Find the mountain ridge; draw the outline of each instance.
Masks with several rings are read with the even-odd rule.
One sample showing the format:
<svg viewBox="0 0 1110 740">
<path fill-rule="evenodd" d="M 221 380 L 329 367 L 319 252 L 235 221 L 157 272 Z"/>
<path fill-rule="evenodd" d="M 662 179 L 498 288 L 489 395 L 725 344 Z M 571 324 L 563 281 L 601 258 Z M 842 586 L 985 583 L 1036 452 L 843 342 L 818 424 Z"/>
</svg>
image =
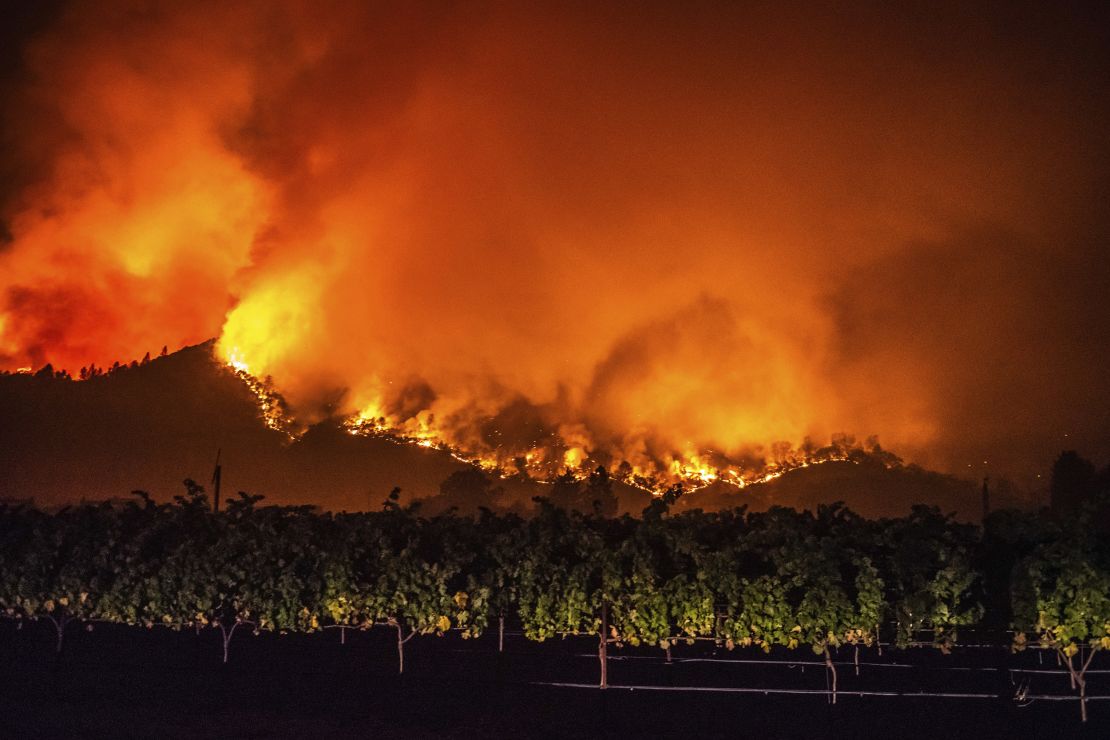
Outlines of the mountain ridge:
<svg viewBox="0 0 1110 740">
<path fill-rule="evenodd" d="M 51 369 L 0 376 L 0 485 L 0 499 L 33 499 L 38 505 L 57 506 L 82 500 L 110 499 L 140 488 L 165 501 L 178 492 L 185 477 L 207 483 L 219 452 L 224 491 L 259 493 L 277 504 L 311 504 L 333 510 L 377 509 L 395 486 L 401 489 L 403 501 L 422 500 L 424 509 L 434 514 L 449 503 L 439 495 L 442 481 L 473 466 L 443 449 L 412 444 L 386 436 L 353 436 L 334 418 L 311 425 L 294 439 L 265 423 L 257 394 L 236 371 L 214 357 L 210 341 L 142 362 L 122 366 L 79 382 Z M 712 509 L 744 505 L 757 510 L 776 504 L 805 508 L 841 500 L 864 515 L 895 516 L 916 502 L 937 505 L 964 518 L 977 518 L 981 504 L 976 483 L 911 466 L 891 466 L 863 452 L 851 459 L 806 466 L 742 489 L 720 480 L 685 494 L 676 507 Z M 527 513 L 533 497 L 549 495 L 551 485 L 519 476 L 490 476 L 490 501 L 460 501 L 464 508 L 484 504 Z M 637 514 L 652 500 L 650 492 L 613 480 L 619 511 Z M 995 505 L 1029 505 L 1014 495 L 1002 495 Z"/>
</svg>

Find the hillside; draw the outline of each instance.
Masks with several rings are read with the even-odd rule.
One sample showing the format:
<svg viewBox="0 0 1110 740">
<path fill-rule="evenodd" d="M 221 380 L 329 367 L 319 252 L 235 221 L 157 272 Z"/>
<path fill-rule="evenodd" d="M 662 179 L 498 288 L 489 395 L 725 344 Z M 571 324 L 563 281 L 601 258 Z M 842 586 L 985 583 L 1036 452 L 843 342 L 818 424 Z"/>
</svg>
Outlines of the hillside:
<svg viewBox="0 0 1110 740">
<path fill-rule="evenodd" d="M 181 491 L 185 477 L 207 484 L 220 450 L 225 496 L 240 490 L 264 494 L 273 503 L 312 504 L 332 510 L 377 508 L 395 485 L 402 489 L 402 501 L 436 496 L 445 478 L 469 467 L 446 452 L 375 437 L 352 436 L 332 420 L 316 424 L 294 441 L 263 423 L 254 394 L 234 372 L 213 359 L 208 342 L 82 382 L 67 380 L 45 373 L 0 376 L 0 498 L 32 499 L 43 506 L 122 496 L 141 488 L 164 500 Z M 715 509 L 745 504 L 757 511 L 775 503 L 803 509 L 839 499 L 866 516 L 902 515 L 913 502 L 931 503 L 967 518 L 977 518 L 981 508 L 978 484 L 912 467 L 890 468 L 864 458 L 862 463 L 835 462 L 794 470 L 770 482 L 741 489 L 719 483 L 688 493 L 677 507 Z M 493 481 L 490 489 L 493 505 L 527 511 L 534 496 L 546 495 L 550 486 L 518 478 Z M 650 500 L 646 491 L 614 482 L 621 512 L 639 513 Z M 454 502 L 432 497 L 424 507 L 433 514 Z M 1013 497 L 996 496 L 995 506 L 1021 504 Z M 475 501 L 472 496 L 461 501 L 464 508 Z"/>
<path fill-rule="evenodd" d="M 913 504 L 922 503 L 938 506 L 944 513 L 954 513 L 963 520 L 979 520 L 982 510 L 981 488 L 978 483 L 923 469 L 913 465 L 891 468 L 863 458 L 861 462 L 835 461 L 793 470 L 776 479 L 740 490 L 725 484 L 713 484 L 685 496 L 676 508 L 680 510 L 699 508 L 710 510 L 745 504 L 752 510 L 762 510 L 773 504 L 800 509 L 814 509 L 818 504 L 842 501 L 853 511 L 870 518 L 904 516 Z M 1031 503 L 1011 490 L 994 488 L 991 494 L 991 508 L 1017 507 L 1026 508 Z"/>
<path fill-rule="evenodd" d="M 274 503 L 312 503 L 331 509 L 377 507 L 395 485 L 409 494 L 427 496 L 437 492 L 440 481 L 465 466 L 441 451 L 395 444 L 383 439 L 352 437 L 333 424 L 319 424 L 294 443 L 261 422 L 255 397 L 237 376 L 212 358 L 210 344 L 189 347 L 144 365 L 79 382 L 37 375 L 0 376 L 0 498 L 33 498 L 43 506 L 120 496 L 141 488 L 164 500 L 182 490 L 182 480 L 188 477 L 205 484 L 210 478 L 218 449 L 223 467 L 223 491 L 231 494 L 240 490 L 263 494 Z"/>
</svg>

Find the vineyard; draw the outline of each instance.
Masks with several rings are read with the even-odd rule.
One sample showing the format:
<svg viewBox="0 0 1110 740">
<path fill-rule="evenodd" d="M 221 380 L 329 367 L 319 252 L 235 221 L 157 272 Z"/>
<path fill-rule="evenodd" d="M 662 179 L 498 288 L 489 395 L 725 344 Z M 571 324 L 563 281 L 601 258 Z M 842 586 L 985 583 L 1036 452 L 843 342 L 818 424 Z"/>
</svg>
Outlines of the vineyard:
<svg viewBox="0 0 1110 740">
<path fill-rule="evenodd" d="M 393 672 L 404 675 L 413 645 L 437 640 L 471 656 L 564 638 L 577 665 L 593 663 L 593 680 L 574 680 L 582 671 L 529 672 L 527 682 L 550 691 L 598 687 L 616 690 L 821 695 L 830 705 L 849 697 L 995 698 L 1007 693 L 1014 703 L 1074 701 L 1084 722 L 1091 703 L 1108 697 L 1090 686 L 1103 673 L 1098 656 L 1110 649 L 1110 550 L 1086 513 L 1067 521 L 1009 511 L 994 512 L 981 527 L 956 522 L 933 508 L 917 507 L 904 519 L 866 520 L 835 504 L 813 513 L 774 508 L 766 512 L 671 513 L 677 489 L 654 501 L 641 517 L 610 518 L 562 510 L 540 499 L 534 518 L 498 515 L 422 517 L 419 508 L 387 500 L 380 512 L 331 514 L 304 507 L 265 506 L 245 494 L 215 513 L 202 487 L 187 481 L 187 492 L 164 505 L 139 492 L 131 502 L 78 505 L 49 514 L 28 506 L 0 506 L 0 608 L 14 626 L 49 624 L 58 655 L 80 629 L 118 630 L 120 625 L 216 636 L 217 661 L 233 663 L 246 636 L 319 633 L 339 648 L 388 635 Z M 999 669 L 968 658 L 977 649 L 1008 653 L 1012 662 L 999 689 Z M 913 670 L 934 676 L 926 687 L 897 678 L 861 679 Z M 661 665 L 672 671 L 666 684 L 652 678 Z"/>
</svg>

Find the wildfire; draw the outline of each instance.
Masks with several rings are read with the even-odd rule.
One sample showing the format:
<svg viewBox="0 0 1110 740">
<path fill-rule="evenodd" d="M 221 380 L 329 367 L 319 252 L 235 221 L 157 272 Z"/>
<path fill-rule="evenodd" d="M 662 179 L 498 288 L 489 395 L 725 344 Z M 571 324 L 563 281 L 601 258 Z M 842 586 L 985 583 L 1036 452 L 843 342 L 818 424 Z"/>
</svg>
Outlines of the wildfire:
<svg viewBox="0 0 1110 740">
<path fill-rule="evenodd" d="M 249 375 L 250 371 L 248 364 L 244 360 L 238 347 L 233 347 L 228 356 L 227 365 L 229 366 L 237 372 Z"/>
<path fill-rule="evenodd" d="M 585 446 L 575 446 L 562 449 L 534 446 L 522 451 L 501 447 L 480 451 L 469 450 L 450 442 L 448 436 L 437 428 L 431 415 L 421 414 L 402 423 L 392 419 L 383 411 L 380 402 L 373 402 L 343 421 L 343 426 L 350 435 L 382 438 L 398 444 L 410 444 L 444 451 L 456 459 L 504 478 L 523 475 L 538 482 L 550 483 L 559 475 L 568 471 L 582 478 L 601 464 Z M 690 450 L 656 463 L 645 462 L 634 465 L 622 462 L 605 466 L 612 476 L 629 485 L 657 494 L 679 482 L 690 492 L 719 481 L 742 489 L 755 484 L 770 482 L 793 470 L 835 461 L 854 461 L 854 454 L 865 450 L 850 438 L 842 438 L 825 448 L 788 454 L 780 452 L 780 460 L 746 467 L 728 462 L 727 456 L 711 451 L 698 452 Z"/>
<path fill-rule="evenodd" d="M 570 424 L 564 433 L 541 442 L 537 440 L 521 450 L 509 444 L 472 448 L 463 444 L 426 409 L 404 420 L 390 414 L 381 400 L 375 398 L 339 423 L 351 436 L 379 438 L 398 445 L 410 445 L 446 453 L 455 459 L 502 478 L 523 477 L 536 482 L 551 483 L 568 472 L 581 480 L 601 466 L 616 480 L 656 495 L 679 483 L 689 492 L 718 482 L 743 489 L 751 485 L 770 482 L 794 470 L 834 461 L 859 462 L 857 455 L 864 453 L 890 467 L 901 462 L 873 444 L 859 445 L 850 437 L 834 438 L 830 445 L 817 449 L 808 444 L 797 450 L 781 442 L 772 447 L 772 461 L 755 458 L 741 463 L 718 451 L 689 446 L 683 451 L 655 458 L 635 449 L 635 463 L 613 452 L 595 449 L 584 429 Z M 295 419 L 283 397 L 274 387 L 270 377 L 258 378 L 238 345 L 225 350 L 222 365 L 240 381 L 256 399 L 260 417 L 267 427 L 282 434 L 290 442 L 298 440 L 305 427 Z M 502 438 L 494 429 L 491 438 Z"/>
<path fill-rule="evenodd" d="M 291 441 L 299 436 L 295 422 L 289 414 L 283 398 L 268 382 L 261 380 L 251 373 L 249 368 L 238 348 L 234 347 L 230 350 L 225 364 L 245 385 L 257 399 L 261 417 L 267 427 L 283 434 Z"/>
<path fill-rule="evenodd" d="M 850 429 L 873 433 L 949 473 L 973 451 L 1012 440 L 1015 471 L 1035 449 L 1049 449 L 1064 418 L 1088 439 L 1102 439 L 1105 413 L 1081 400 L 1105 398 L 1107 381 L 1077 348 L 1102 283 L 1094 222 L 1070 214 L 1101 214 L 1103 133 L 1082 112 L 1105 84 L 1088 23 L 1056 22 L 1041 55 L 1020 55 L 999 33 L 975 41 L 975 74 L 955 74 L 966 29 L 958 12 L 931 50 L 919 50 L 915 20 L 851 13 L 833 23 L 799 24 L 796 11 L 639 13 L 617 32 L 601 4 L 500 3 L 477 14 L 449 3 L 253 2 L 178 3 L 107 0 L 62 3 L 4 37 L 18 63 L 4 76 L 5 180 L 0 209 L 0 371 L 106 365 L 137 347 L 186 346 L 216 337 L 219 355 L 256 396 L 268 427 L 298 436 L 282 397 L 304 424 L 325 413 L 351 415 L 345 429 L 450 452 L 491 470 L 543 480 L 601 465 L 634 486 L 750 484 L 783 470 L 845 454 L 797 452 L 781 460 L 770 445 Z M 1030 349 L 1042 345 L 1081 391 L 1044 383 Z"/>
</svg>

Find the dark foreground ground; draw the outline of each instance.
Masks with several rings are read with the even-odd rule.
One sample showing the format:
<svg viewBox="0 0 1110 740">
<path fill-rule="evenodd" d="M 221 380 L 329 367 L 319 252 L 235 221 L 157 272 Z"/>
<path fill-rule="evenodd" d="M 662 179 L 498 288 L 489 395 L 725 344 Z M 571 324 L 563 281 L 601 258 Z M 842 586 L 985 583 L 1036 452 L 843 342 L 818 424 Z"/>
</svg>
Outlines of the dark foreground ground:
<svg viewBox="0 0 1110 740">
<path fill-rule="evenodd" d="M 74 627 L 59 659 L 53 653 L 53 631 L 49 624 L 0 622 L 0 738 L 183 738 L 224 737 L 259 738 L 617 737 L 992 738 L 1110 737 L 1110 701 L 1091 701 L 1088 726 L 1080 726 L 1077 702 L 1039 699 L 1019 704 L 1013 696 L 1024 685 L 1032 695 L 1068 695 L 1068 681 L 1050 656 L 1010 655 L 1006 650 L 967 648 L 947 657 L 926 649 L 861 653 L 860 676 L 855 676 L 849 651 L 840 654 L 840 690 L 984 694 L 983 698 L 863 697 L 842 694 L 834 707 L 823 693 L 797 695 L 581 688 L 544 685 L 538 682 L 594 683 L 597 677 L 596 641 L 585 637 L 534 645 L 510 633 L 504 654 L 498 654 L 495 633 L 476 641 L 418 636 L 406 646 L 406 673 L 399 678 L 391 630 L 349 633 L 343 646 L 336 630 L 309 636 L 235 635 L 228 666 L 221 665 L 220 636 L 213 630 L 180 633 L 99 625 L 91 632 Z M 725 651 L 703 644 L 675 649 L 675 663 L 665 664 L 660 650 L 619 650 L 610 664 L 610 682 L 615 685 L 825 690 L 827 673 L 808 649 L 773 656 L 775 663 L 714 662 L 718 659 L 764 661 L 759 651 Z M 1090 679 L 1090 694 L 1110 695 L 1110 674 L 1096 673 Z M 1110 670 L 1110 661 L 1099 655 L 1092 668 Z"/>
</svg>

